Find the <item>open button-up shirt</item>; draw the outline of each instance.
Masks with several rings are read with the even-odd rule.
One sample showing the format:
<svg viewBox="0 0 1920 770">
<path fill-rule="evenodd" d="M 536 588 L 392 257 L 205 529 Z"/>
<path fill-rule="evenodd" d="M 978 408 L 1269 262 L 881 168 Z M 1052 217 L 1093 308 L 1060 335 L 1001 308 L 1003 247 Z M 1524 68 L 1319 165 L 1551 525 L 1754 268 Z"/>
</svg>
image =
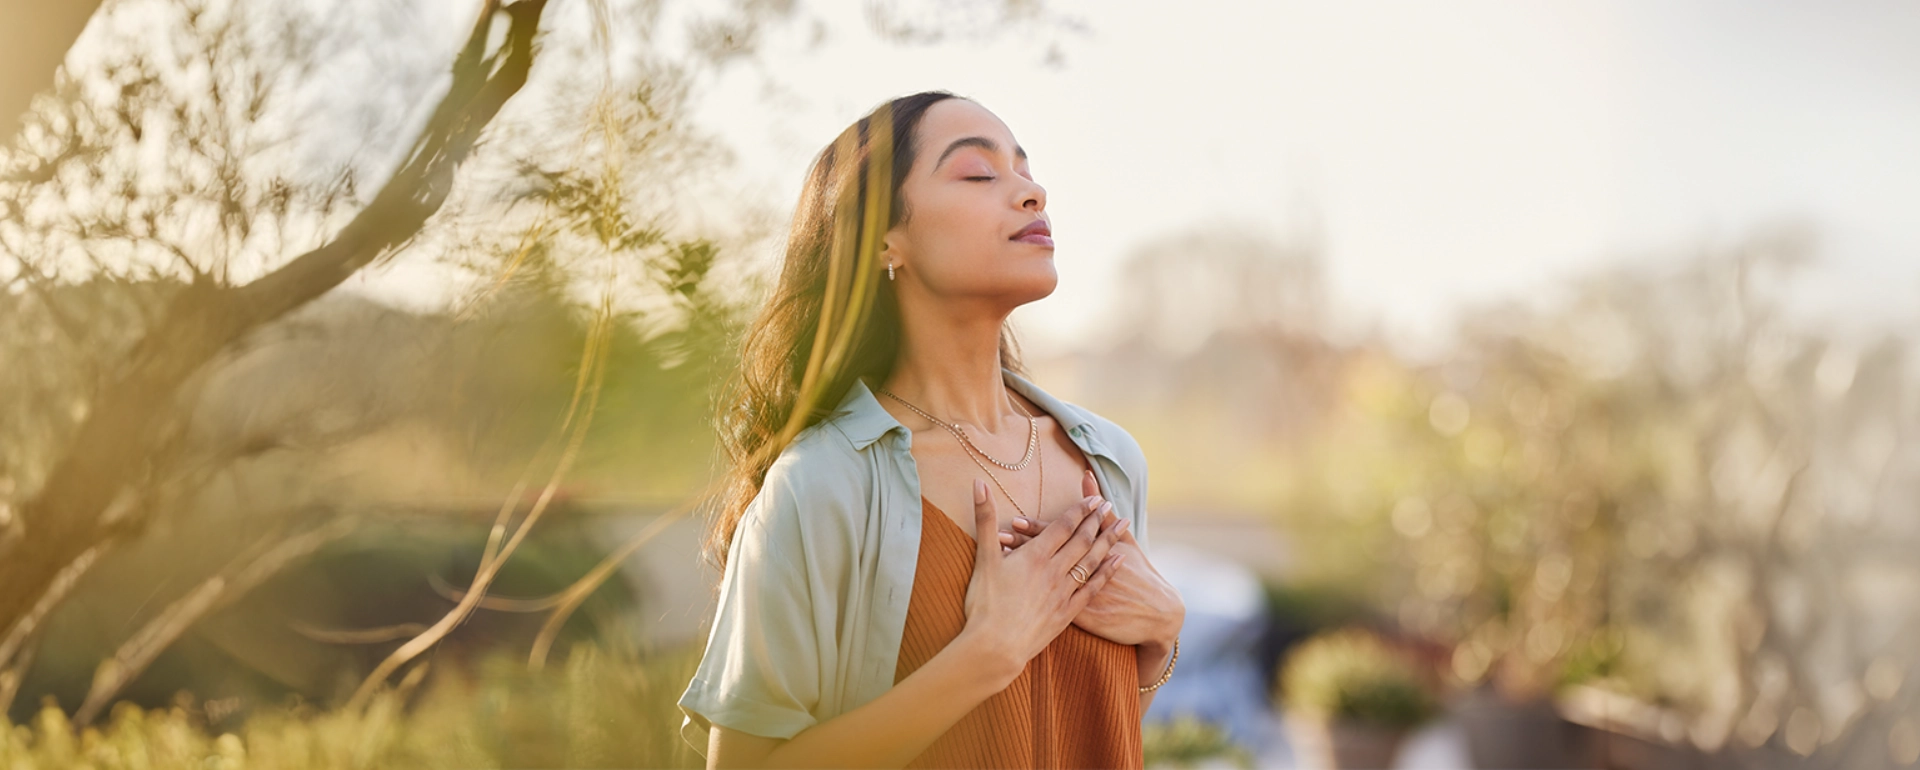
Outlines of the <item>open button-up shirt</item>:
<svg viewBox="0 0 1920 770">
<path fill-rule="evenodd" d="M 911 449 L 912 432 L 884 409 L 866 384 L 857 379 L 831 415 L 799 433 L 768 469 L 762 489 L 748 505 L 734 535 L 704 656 L 678 704 L 684 715 L 681 734 L 704 757 L 712 724 L 759 736 L 784 739 L 873 700 L 892 687 L 918 558 L 922 518 L 920 479 Z M 1113 503 L 1115 515 L 1130 521 L 1134 539 L 1146 549 L 1146 459 L 1138 443 L 1116 423 L 1053 397 L 1013 371 L 1002 369 L 1005 383 L 1050 414 L 1089 460 L 1103 495 Z"/>
</svg>

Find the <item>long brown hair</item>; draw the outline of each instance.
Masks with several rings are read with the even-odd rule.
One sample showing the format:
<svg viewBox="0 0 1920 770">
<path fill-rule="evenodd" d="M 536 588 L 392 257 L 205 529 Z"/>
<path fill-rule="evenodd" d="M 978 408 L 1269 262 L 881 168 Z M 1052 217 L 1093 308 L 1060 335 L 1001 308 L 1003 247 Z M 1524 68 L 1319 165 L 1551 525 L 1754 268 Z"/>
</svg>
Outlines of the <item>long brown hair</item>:
<svg viewBox="0 0 1920 770">
<path fill-rule="evenodd" d="M 911 216 L 900 191 L 917 154 L 916 132 L 926 110 L 939 101 L 961 97 L 946 91 L 926 91 L 889 100 L 852 124 L 816 156 L 806 178 L 788 236 L 779 277 L 765 306 L 744 332 L 739 369 L 717 402 L 716 424 L 727 467 L 705 540 L 706 559 L 724 571 L 733 535 L 749 503 L 759 494 L 769 467 L 797 433 L 825 418 L 859 378 L 875 387 L 891 376 L 901 338 L 898 298 L 878 259 L 881 235 Z M 999 340 L 1002 366 L 1025 375 L 1012 329 L 1003 326 Z"/>
</svg>

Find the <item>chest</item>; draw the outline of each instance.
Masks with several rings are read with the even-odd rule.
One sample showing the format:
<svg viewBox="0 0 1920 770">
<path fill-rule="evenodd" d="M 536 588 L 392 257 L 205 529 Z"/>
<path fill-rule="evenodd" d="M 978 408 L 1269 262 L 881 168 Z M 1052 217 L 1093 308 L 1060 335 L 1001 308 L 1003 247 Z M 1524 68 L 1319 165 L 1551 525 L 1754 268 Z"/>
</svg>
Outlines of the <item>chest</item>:
<svg viewBox="0 0 1920 770">
<path fill-rule="evenodd" d="M 1023 511 L 1043 524 L 1051 522 L 1079 503 L 1083 496 L 1082 477 L 1091 466 L 1090 460 L 1051 417 L 1038 418 L 1038 456 L 1020 471 L 1007 470 L 984 459 L 975 460 L 953 435 L 940 427 L 914 432 L 911 450 L 919 476 L 921 494 L 970 536 L 975 530 L 973 519 L 972 485 L 975 478 L 985 482 L 997 517 L 997 529 L 1010 530 L 1013 518 Z M 1008 462 L 1016 462 L 1020 455 L 1014 451 L 992 456 Z"/>
</svg>

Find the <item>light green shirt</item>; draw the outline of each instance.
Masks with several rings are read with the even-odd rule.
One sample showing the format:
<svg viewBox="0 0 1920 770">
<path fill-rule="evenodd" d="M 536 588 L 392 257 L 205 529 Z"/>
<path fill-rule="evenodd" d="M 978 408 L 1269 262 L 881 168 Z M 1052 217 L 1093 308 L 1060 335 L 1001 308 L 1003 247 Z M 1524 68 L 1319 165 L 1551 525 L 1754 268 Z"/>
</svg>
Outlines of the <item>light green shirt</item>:
<svg viewBox="0 0 1920 770">
<path fill-rule="evenodd" d="M 707 646 L 692 681 L 678 702 L 684 716 L 681 734 L 704 757 L 712 723 L 758 736 L 784 739 L 873 700 L 892 687 L 918 558 L 922 516 L 920 477 L 910 451 L 912 432 L 885 410 L 865 383 L 857 379 L 833 414 L 799 433 L 769 468 L 761 492 L 748 504 L 732 541 Z M 1004 382 L 1052 416 L 1090 461 L 1100 487 L 1143 550 L 1147 544 L 1145 457 L 1136 441 L 1121 427 L 1091 412 L 1054 398 L 1018 374 L 1003 369 Z"/>
</svg>

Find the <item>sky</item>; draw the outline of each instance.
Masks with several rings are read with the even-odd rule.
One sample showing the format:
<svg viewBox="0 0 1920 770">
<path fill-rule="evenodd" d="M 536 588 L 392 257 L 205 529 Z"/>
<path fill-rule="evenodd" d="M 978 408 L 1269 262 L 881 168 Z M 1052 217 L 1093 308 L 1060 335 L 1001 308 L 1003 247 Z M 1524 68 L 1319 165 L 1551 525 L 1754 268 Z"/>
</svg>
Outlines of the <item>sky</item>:
<svg viewBox="0 0 1920 770">
<path fill-rule="evenodd" d="M 1671 2 L 1456 0 L 1448 2 L 1242 2 L 1195 0 L 1180 4 L 1054 0 L 1048 7 L 1077 26 L 1019 27 L 987 38 L 908 46 L 881 41 L 865 25 L 861 1 L 802 4 L 825 21 L 829 35 L 816 46 L 808 23 L 776 29 L 763 40 L 758 58 L 724 71 L 700 89 L 694 119 L 733 149 L 739 199 L 788 214 L 808 162 L 838 131 L 888 97 L 944 88 L 974 99 L 1001 116 L 1030 155 L 1032 173 L 1047 189 L 1061 283 L 1053 296 L 1017 310 L 1014 320 L 1030 353 L 1044 354 L 1097 344 L 1120 267 L 1142 242 L 1210 225 L 1254 228 L 1281 240 L 1316 237 L 1340 323 L 1380 330 L 1415 347 L 1443 342 L 1461 308 L 1492 301 L 1548 297 L 1572 277 L 1617 264 L 1666 265 L 1682 255 L 1727 246 L 1768 225 L 1795 221 L 1815 228 L 1819 260 L 1790 286 L 1796 311 L 1843 330 L 1873 330 L 1920 320 L 1920 40 L 1920 3 L 1896 0 L 1809 4 L 1782 0 Z M 359 291 L 421 294 L 433 274 L 400 266 L 355 280 Z M 719 12 L 718 4 L 668 5 L 681 14 Z M 751 256 L 771 265 L 777 243 Z"/>
<path fill-rule="evenodd" d="M 761 52 L 766 69 L 737 68 L 715 81 L 698 114 L 738 151 L 744 184 L 790 210 L 807 162 L 838 130 L 886 98 L 923 89 L 946 89 L 975 99 L 999 115 L 1030 154 L 1034 177 L 1047 187 L 1061 284 L 1054 295 L 1014 315 L 1031 349 L 1049 350 L 1096 342 L 1103 302 L 1129 249 L 1144 240 L 1214 222 L 1250 226 L 1284 239 L 1318 230 L 1332 295 L 1347 317 L 1409 339 L 1433 339 L 1469 303 L 1546 293 L 1570 276 L 1615 263 L 1671 260 L 1676 254 L 1735 242 L 1756 228 L 1791 219 L 1816 228 L 1820 260 L 1796 289 L 1798 306 L 1827 322 L 1869 326 L 1913 320 L 1920 294 L 1920 49 L 1920 4 L 1909 2 L 1790 3 L 1786 2 L 1233 2 L 1200 0 L 1179 4 L 1059 1 L 1051 7 L 1085 25 L 1085 33 L 1017 29 L 988 40 L 905 47 L 880 41 L 862 25 L 858 3 L 819 4 L 835 34 L 814 48 L 803 28 L 774 34 Z M 761 88 L 768 73 L 786 90 L 775 102 Z M 1049 42 L 1060 50 L 1058 65 L 1046 63 Z"/>
</svg>

